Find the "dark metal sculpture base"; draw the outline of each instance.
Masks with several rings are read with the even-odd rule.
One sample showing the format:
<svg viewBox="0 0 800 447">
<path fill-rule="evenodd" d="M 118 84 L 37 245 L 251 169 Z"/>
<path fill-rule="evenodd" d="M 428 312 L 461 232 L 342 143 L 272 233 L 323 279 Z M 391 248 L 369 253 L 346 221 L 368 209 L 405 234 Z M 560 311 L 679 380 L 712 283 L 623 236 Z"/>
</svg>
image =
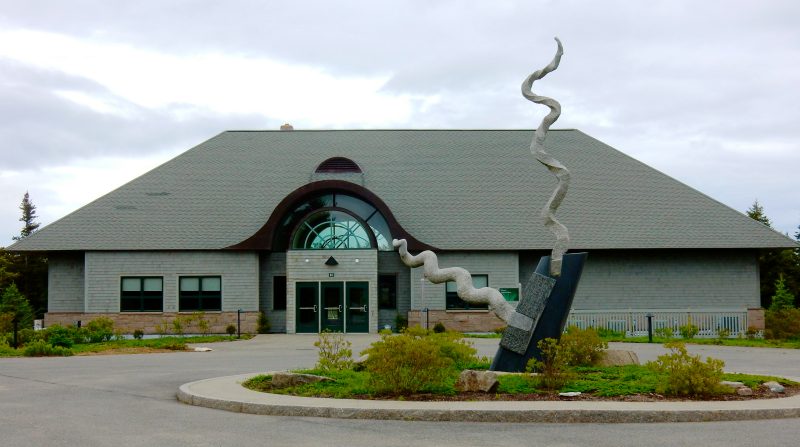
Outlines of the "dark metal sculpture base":
<svg viewBox="0 0 800 447">
<path fill-rule="evenodd" d="M 587 255 L 587 253 L 571 253 L 564 255 L 561 276 L 557 278 L 540 318 L 534 328 L 525 354 L 520 354 L 500 346 L 495 356 L 490 369 L 494 371 L 520 372 L 525 370 L 526 365 L 531 358 L 541 359 L 541 352 L 537 346 L 539 341 L 546 338 L 559 338 L 565 327 L 568 316 Z M 541 258 L 535 272 L 544 276 L 549 276 L 550 256 Z M 527 298 L 523 294 L 522 301 Z"/>
</svg>

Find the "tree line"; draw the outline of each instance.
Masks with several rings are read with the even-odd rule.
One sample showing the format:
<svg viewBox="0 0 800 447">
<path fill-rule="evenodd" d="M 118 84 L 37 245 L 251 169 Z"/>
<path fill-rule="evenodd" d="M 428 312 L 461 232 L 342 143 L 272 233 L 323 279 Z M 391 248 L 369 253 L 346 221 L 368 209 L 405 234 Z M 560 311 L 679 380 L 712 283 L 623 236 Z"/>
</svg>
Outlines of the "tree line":
<svg viewBox="0 0 800 447">
<path fill-rule="evenodd" d="M 758 261 L 760 276 L 760 290 L 761 306 L 765 308 L 778 307 L 787 307 L 790 302 L 792 307 L 798 307 L 797 299 L 800 298 L 800 248 L 788 249 L 761 249 L 758 254 Z M 772 224 L 766 214 L 762 205 L 756 200 L 746 213 L 751 218 L 771 228 Z M 794 236 L 800 242 L 800 224 Z"/>
</svg>

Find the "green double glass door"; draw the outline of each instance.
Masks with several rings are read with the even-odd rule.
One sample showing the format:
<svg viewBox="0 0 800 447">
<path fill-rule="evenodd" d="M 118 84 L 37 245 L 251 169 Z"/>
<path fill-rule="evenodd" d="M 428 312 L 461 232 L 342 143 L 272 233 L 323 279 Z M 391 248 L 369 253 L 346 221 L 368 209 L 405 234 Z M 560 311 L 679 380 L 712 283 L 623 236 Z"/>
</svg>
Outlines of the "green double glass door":
<svg viewBox="0 0 800 447">
<path fill-rule="evenodd" d="M 296 282 L 296 333 L 315 333 L 326 330 L 334 332 L 368 332 L 369 327 L 368 308 L 368 282 Z"/>
</svg>

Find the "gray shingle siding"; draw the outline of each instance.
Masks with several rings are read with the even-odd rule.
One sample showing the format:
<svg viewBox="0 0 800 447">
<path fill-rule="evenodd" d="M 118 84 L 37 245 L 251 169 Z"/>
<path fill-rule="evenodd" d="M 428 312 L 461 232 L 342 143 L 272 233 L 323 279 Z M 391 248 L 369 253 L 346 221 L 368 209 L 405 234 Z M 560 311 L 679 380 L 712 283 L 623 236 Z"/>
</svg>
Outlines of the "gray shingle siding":
<svg viewBox="0 0 800 447">
<path fill-rule="evenodd" d="M 396 252 L 378 252 L 378 274 L 396 274 L 397 278 L 397 310 L 379 310 L 379 328 L 389 325 L 394 328 L 396 320 L 395 319 L 398 313 L 405 317 L 410 309 L 411 298 L 410 281 L 410 269 L 403 264 L 399 256 Z"/>
<path fill-rule="evenodd" d="M 87 281 L 86 286 L 86 312 L 119 312 L 121 276 L 163 276 L 164 312 L 174 312 L 178 310 L 178 276 L 222 276 L 222 311 L 235 311 L 239 309 L 246 311 L 258 311 L 259 262 L 257 253 L 241 252 L 87 252 L 85 265 Z"/>
<path fill-rule="evenodd" d="M 712 251 L 663 250 L 650 252 L 636 251 L 593 251 L 589 254 L 573 305 L 574 310 L 679 309 L 736 308 L 740 309 L 760 307 L 756 252 L 750 251 L 726 250 Z"/>
<path fill-rule="evenodd" d="M 76 253 L 67 253 L 53 254 L 48 257 L 48 312 L 84 312 L 84 281 L 85 277 L 84 264 L 84 253 L 78 252 Z"/>
<path fill-rule="evenodd" d="M 260 258 L 260 309 L 266 313 L 271 325 L 271 332 L 286 332 L 286 310 L 274 310 L 274 294 L 273 284 L 275 276 L 286 276 L 286 252 L 264 253 Z"/>
</svg>

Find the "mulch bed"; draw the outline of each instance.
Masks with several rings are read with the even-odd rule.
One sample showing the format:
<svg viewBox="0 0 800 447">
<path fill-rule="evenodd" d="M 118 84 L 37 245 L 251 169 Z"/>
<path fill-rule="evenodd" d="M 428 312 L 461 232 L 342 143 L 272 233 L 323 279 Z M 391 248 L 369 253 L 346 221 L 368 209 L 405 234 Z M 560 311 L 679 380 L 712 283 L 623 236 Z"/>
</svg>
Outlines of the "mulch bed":
<svg viewBox="0 0 800 447">
<path fill-rule="evenodd" d="M 751 396 L 741 396 L 735 393 L 692 398 L 687 397 L 667 396 L 654 393 L 606 397 L 608 396 L 598 396 L 586 393 L 573 397 L 567 397 L 559 396 L 557 392 L 530 394 L 508 394 L 478 393 L 474 392 L 451 395 L 441 395 L 425 393 L 421 393 L 404 396 L 355 396 L 356 399 L 388 400 L 425 401 L 608 401 L 631 402 L 669 402 L 692 401 L 743 401 L 757 399 L 769 399 L 793 396 L 800 393 L 800 387 L 794 386 L 785 386 L 785 393 L 774 393 L 765 387 L 758 387 Z"/>
</svg>

